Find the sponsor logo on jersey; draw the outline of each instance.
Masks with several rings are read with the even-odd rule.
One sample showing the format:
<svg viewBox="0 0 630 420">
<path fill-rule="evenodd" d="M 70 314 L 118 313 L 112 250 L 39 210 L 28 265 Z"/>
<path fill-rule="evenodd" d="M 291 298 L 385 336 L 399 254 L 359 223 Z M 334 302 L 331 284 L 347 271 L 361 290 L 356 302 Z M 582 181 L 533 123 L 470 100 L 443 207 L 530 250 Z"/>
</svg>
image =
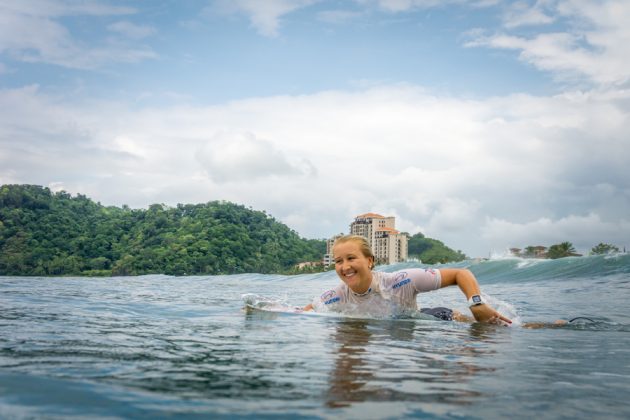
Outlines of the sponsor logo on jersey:
<svg viewBox="0 0 630 420">
<path fill-rule="evenodd" d="M 410 277 L 405 279 L 399 282 L 394 284 L 392 287 L 392 289 L 396 289 L 401 287 L 405 285 L 410 283 L 411 281 Z"/>
<path fill-rule="evenodd" d="M 321 295 L 321 300 L 324 301 L 328 300 L 329 299 L 335 295 L 335 290 L 333 289 L 334 290 L 329 290 L 325 292 Z"/>
<path fill-rule="evenodd" d="M 326 301 L 324 301 L 324 304 L 327 305 L 340 301 L 340 297 L 336 296 L 338 297 L 335 297 Z"/>
<path fill-rule="evenodd" d="M 407 278 L 407 273 L 403 271 L 396 274 L 396 276 L 393 281 L 395 283 L 399 282 L 404 279 Z"/>
<path fill-rule="evenodd" d="M 425 268 L 425 272 L 427 272 L 434 276 L 436 275 L 436 270 L 431 268 Z"/>
</svg>

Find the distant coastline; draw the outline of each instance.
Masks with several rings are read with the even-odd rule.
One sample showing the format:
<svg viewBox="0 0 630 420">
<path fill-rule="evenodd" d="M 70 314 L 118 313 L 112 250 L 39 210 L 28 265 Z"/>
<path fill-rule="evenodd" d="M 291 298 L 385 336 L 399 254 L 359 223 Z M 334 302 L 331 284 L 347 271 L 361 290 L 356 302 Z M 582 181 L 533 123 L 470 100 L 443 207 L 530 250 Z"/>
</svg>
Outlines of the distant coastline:
<svg viewBox="0 0 630 420">
<path fill-rule="evenodd" d="M 299 262 L 318 259 L 325 251 L 325 241 L 301 238 L 297 233 L 264 212 L 256 211 L 234 203 L 214 201 L 203 204 L 178 204 L 175 208 L 155 203 L 145 210 L 104 206 L 82 195 L 72 196 L 64 191 L 53 193 L 47 188 L 34 185 L 2 185 L 0 189 L 0 275 L 45 276 L 118 276 L 152 274 L 185 275 L 256 273 L 283 273 L 289 271 Z"/>
<path fill-rule="evenodd" d="M 301 238 L 294 230 L 276 220 L 264 211 L 257 211 L 235 203 L 216 201 L 200 204 L 182 204 L 172 207 L 161 204 L 152 204 L 146 209 L 132 209 L 127 206 L 104 206 L 81 194 L 74 196 L 64 191 L 53 192 L 48 188 L 36 185 L 1 185 L 0 190 L 0 275 L 35 276 L 122 276 L 153 274 L 182 275 L 208 275 L 250 273 L 271 274 L 296 274 L 324 271 L 332 268 L 317 263 L 326 252 L 326 240 Z M 409 256 L 430 264 L 464 260 L 466 256 L 460 251 L 454 251 L 439 241 L 418 233 L 409 237 Z"/>
<path fill-rule="evenodd" d="M 571 242 L 563 242 L 561 243 L 552 245 L 548 247 L 539 245 L 535 246 L 528 246 L 523 249 L 519 248 L 509 248 L 510 254 L 516 257 L 542 259 L 555 259 L 569 257 L 579 257 L 583 255 L 578 253 Z M 617 246 L 600 242 L 600 243 L 592 248 L 589 255 L 596 255 L 614 253 L 618 253 L 621 251 Z M 625 249 L 623 251 L 625 254 Z"/>
</svg>

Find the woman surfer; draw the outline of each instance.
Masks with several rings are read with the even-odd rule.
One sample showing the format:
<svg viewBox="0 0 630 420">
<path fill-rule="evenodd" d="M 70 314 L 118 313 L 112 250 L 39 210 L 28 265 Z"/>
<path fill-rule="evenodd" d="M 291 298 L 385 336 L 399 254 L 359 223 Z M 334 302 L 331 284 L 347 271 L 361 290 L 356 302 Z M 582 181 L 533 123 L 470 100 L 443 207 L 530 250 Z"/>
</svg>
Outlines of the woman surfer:
<svg viewBox="0 0 630 420">
<path fill-rule="evenodd" d="M 335 269 L 342 283 L 335 288 L 327 291 L 314 301 L 315 306 L 323 305 L 331 310 L 341 310 L 350 303 L 359 307 L 370 304 L 377 295 L 403 310 L 417 310 L 416 295 L 420 293 L 450 286 L 457 285 L 466 297 L 474 319 L 480 322 L 497 323 L 508 325 L 513 322 L 495 310 L 482 298 L 477 280 L 469 270 L 449 268 L 441 269 L 407 269 L 391 273 L 373 272 L 375 257 L 365 237 L 354 235 L 346 235 L 337 239 L 333 246 Z M 471 318 L 447 308 L 420 309 L 423 312 L 445 320 L 473 321 Z M 312 303 L 303 308 L 307 311 L 315 309 Z"/>
</svg>

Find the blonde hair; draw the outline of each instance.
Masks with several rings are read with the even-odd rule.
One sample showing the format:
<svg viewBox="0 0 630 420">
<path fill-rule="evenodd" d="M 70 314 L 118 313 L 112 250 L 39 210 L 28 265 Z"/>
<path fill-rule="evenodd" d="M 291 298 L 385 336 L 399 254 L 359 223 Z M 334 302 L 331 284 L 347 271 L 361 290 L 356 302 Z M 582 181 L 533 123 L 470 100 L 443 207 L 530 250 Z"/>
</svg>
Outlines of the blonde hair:
<svg viewBox="0 0 630 420">
<path fill-rule="evenodd" d="M 375 257 L 371 248 L 366 238 L 362 236 L 358 235 L 345 235 L 336 239 L 333 244 L 333 249 L 338 244 L 349 242 L 356 242 L 359 246 L 361 253 L 367 258 L 372 258 L 372 263 L 370 268 L 373 268 L 375 260 Z"/>
</svg>

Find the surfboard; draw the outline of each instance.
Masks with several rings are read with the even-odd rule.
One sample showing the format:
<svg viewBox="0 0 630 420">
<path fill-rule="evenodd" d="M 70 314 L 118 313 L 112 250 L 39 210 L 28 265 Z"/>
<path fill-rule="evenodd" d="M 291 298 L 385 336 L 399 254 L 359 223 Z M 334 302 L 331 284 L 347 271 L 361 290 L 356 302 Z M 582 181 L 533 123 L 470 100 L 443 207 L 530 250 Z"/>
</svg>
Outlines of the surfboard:
<svg viewBox="0 0 630 420">
<path fill-rule="evenodd" d="M 306 311 L 300 306 L 295 306 L 289 305 L 281 300 L 277 300 L 265 296 L 249 293 L 241 296 L 245 306 L 244 310 L 248 313 L 281 315 L 283 314 L 330 317 L 337 318 L 360 319 L 407 321 L 424 320 L 434 321 L 438 319 L 433 314 L 425 314 L 420 312 L 400 314 L 397 316 L 387 312 L 383 313 L 377 312 L 319 312 L 314 310 Z"/>
<path fill-rule="evenodd" d="M 309 314 L 313 311 L 304 311 L 301 307 L 278 306 L 262 306 L 264 307 L 249 304 L 245 303 L 245 309 L 249 311 L 256 311 L 270 313 L 300 314 Z"/>
<path fill-rule="evenodd" d="M 271 313 L 301 314 L 313 314 L 316 312 L 310 311 L 304 311 L 302 306 L 293 306 L 261 296 L 254 294 L 246 294 L 241 296 L 245 304 L 246 310 L 253 311 L 257 311 Z"/>
</svg>

